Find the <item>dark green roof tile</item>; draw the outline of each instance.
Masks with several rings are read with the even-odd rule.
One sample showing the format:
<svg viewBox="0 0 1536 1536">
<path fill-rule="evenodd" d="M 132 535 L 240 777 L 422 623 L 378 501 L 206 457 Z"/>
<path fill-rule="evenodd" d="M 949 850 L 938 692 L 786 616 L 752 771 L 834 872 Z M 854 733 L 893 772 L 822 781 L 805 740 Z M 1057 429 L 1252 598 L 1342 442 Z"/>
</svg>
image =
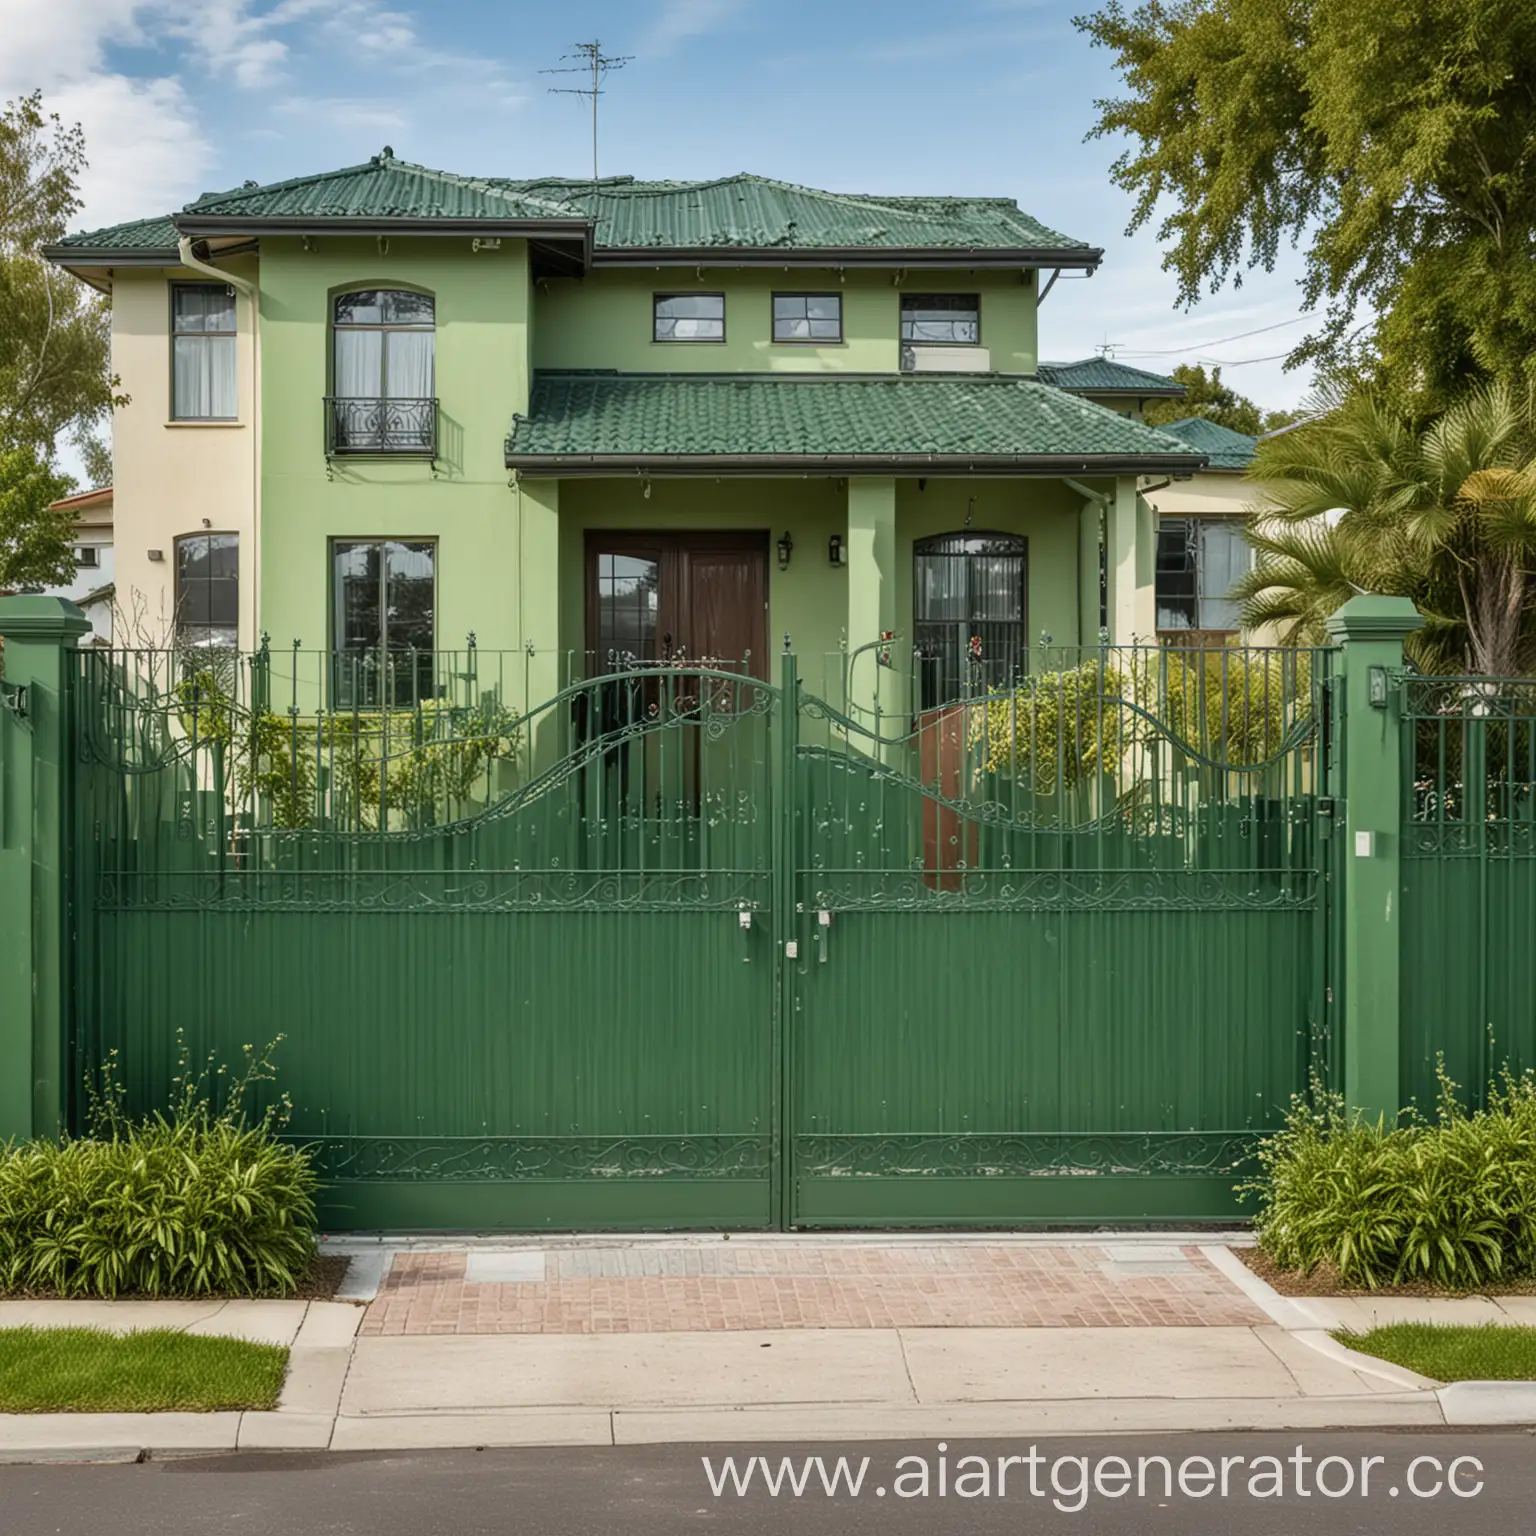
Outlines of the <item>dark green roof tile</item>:
<svg viewBox="0 0 1536 1536">
<path fill-rule="evenodd" d="M 1097 260 L 1099 253 L 1025 215 L 1012 200 L 1001 198 L 909 197 L 833 193 L 748 174 L 704 181 L 662 182 L 616 178 L 595 182 L 464 177 L 401 161 L 386 151 L 363 164 L 263 185 L 254 184 L 202 195 L 174 217 L 184 223 L 228 219 L 425 219 L 577 221 L 592 223 L 596 250 L 613 252 L 679 249 L 911 250 L 1080 253 L 1085 263 Z M 157 243 L 140 232 L 151 231 L 162 245 L 175 246 L 176 229 L 169 217 L 69 236 L 61 248 L 140 248 Z"/>
<path fill-rule="evenodd" d="M 1195 451 L 1206 455 L 1211 469 L 1240 471 L 1248 469 L 1254 461 L 1257 439 L 1203 418 L 1192 417 L 1163 425 L 1159 430 L 1175 437 Z"/>
<path fill-rule="evenodd" d="M 1082 460 L 1081 469 L 1144 464 L 1150 469 L 1194 469 L 1199 464 L 1186 446 L 1115 412 L 1021 377 L 929 375 L 898 377 L 815 375 L 664 375 L 547 373 L 537 375 L 528 417 L 517 419 L 508 443 L 508 463 L 521 468 L 563 470 L 571 460 L 630 461 L 669 457 L 857 460 L 895 457 L 952 460 Z"/>
<path fill-rule="evenodd" d="M 133 221 L 66 237 L 54 249 L 74 248 L 130 251 L 175 250 L 179 236 L 170 216 Z"/>
<path fill-rule="evenodd" d="M 1083 393 L 1161 395 L 1182 398 L 1186 390 L 1175 379 L 1125 365 L 1103 357 L 1092 357 L 1073 362 L 1040 362 L 1036 372 L 1041 381 L 1061 389 Z"/>
</svg>

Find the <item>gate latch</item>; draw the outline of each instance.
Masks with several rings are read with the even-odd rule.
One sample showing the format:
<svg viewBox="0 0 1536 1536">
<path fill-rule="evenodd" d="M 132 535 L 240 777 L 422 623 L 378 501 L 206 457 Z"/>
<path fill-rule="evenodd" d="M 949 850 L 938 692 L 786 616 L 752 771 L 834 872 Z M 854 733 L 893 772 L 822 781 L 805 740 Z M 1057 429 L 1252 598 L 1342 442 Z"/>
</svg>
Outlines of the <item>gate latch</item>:
<svg viewBox="0 0 1536 1536">
<path fill-rule="evenodd" d="M 0 681 L 0 705 L 10 711 L 21 721 L 26 721 L 29 716 L 28 690 L 25 684 Z"/>
<path fill-rule="evenodd" d="M 752 914 L 750 910 L 743 908 L 739 913 L 739 926 L 744 931 L 750 930 L 752 923 Z"/>
</svg>

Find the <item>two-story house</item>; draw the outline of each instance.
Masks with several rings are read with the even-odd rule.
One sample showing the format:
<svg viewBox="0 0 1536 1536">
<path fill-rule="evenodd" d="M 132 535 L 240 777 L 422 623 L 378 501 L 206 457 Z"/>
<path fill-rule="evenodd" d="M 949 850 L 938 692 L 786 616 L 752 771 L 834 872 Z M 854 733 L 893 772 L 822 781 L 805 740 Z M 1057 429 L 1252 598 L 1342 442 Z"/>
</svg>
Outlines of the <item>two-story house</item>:
<svg viewBox="0 0 1536 1536">
<path fill-rule="evenodd" d="M 68 237 L 50 257 L 112 296 L 114 364 L 132 401 L 115 418 L 119 596 L 191 642 L 299 643 L 341 654 L 463 645 L 534 650 L 533 691 L 627 655 L 727 658 L 760 673 L 785 640 L 805 654 L 897 636 L 897 656 L 917 654 L 928 699 L 953 691 L 979 636 L 992 683 L 1018 670 L 1042 635 L 1061 645 L 1155 637 L 1155 531 L 1138 483 L 1191 475 L 1204 453 L 1138 422 L 1134 403 L 1172 382 L 1112 364 L 1038 365 L 1038 314 L 1059 271 L 1092 273 L 1103 253 L 1046 227 L 1008 199 L 837 195 L 749 175 L 699 182 L 472 179 L 403 163 L 387 149 L 362 166 L 203 196 L 176 214 Z"/>
</svg>

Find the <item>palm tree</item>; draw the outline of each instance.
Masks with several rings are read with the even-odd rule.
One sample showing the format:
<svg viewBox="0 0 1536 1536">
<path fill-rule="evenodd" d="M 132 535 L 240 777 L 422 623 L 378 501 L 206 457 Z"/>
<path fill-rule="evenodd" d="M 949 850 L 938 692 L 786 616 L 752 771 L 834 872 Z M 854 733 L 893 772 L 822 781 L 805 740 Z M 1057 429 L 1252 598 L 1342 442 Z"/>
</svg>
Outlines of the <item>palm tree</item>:
<svg viewBox="0 0 1536 1536">
<path fill-rule="evenodd" d="M 1321 641 L 1324 619 L 1352 594 L 1374 592 L 1411 597 L 1429 622 L 1409 646 L 1425 669 L 1508 677 L 1536 668 L 1536 397 L 1497 384 L 1474 391 L 1426 425 L 1419 425 L 1377 394 L 1365 390 L 1324 396 L 1317 416 L 1262 442 L 1252 476 L 1263 484 L 1268 504 L 1248 532 L 1259 557 L 1254 570 L 1234 588 L 1248 626 L 1274 625 L 1288 643 Z"/>
</svg>

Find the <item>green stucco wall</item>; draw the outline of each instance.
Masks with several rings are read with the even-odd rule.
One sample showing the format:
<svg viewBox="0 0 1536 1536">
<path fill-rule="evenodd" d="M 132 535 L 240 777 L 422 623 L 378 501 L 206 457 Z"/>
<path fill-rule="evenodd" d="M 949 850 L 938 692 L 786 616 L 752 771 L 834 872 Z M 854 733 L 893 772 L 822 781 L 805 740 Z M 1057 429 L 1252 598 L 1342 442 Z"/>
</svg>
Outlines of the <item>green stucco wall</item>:
<svg viewBox="0 0 1536 1536">
<path fill-rule="evenodd" d="M 1036 298 L 1031 274 L 920 272 L 907 274 L 898 287 L 895 272 L 801 270 L 737 271 L 662 268 L 645 271 L 596 271 L 581 279 L 551 279 L 537 283 L 534 302 L 534 361 L 542 369 L 612 369 L 644 372 L 775 371 L 894 372 L 899 368 L 899 303 L 901 292 L 977 292 L 981 299 L 981 341 L 994 371 L 1032 374 L 1036 361 Z M 772 340 L 772 297 L 775 292 L 841 292 L 845 341 L 837 345 L 775 344 Z M 722 343 L 658 343 L 652 340 L 655 293 L 722 292 L 726 295 L 726 340 Z"/>
<path fill-rule="evenodd" d="M 500 250 L 471 253 L 468 240 L 429 239 L 377 241 L 323 237 L 307 252 L 297 239 L 265 239 L 261 259 L 262 404 L 261 590 L 259 623 L 280 646 L 297 637 L 308 650 L 328 645 L 329 540 L 338 537 L 432 537 L 437 539 L 438 644 L 458 647 L 471 627 L 485 648 L 518 646 L 524 630 L 517 606 L 515 504 L 504 465 L 504 441 L 513 412 L 526 409 L 529 390 L 529 273 L 525 243 L 506 240 Z M 436 297 L 436 391 L 440 404 L 440 454 L 437 464 L 343 459 L 326 466 L 322 401 L 329 390 L 329 305 L 339 288 L 392 285 L 427 290 Z"/>
</svg>

